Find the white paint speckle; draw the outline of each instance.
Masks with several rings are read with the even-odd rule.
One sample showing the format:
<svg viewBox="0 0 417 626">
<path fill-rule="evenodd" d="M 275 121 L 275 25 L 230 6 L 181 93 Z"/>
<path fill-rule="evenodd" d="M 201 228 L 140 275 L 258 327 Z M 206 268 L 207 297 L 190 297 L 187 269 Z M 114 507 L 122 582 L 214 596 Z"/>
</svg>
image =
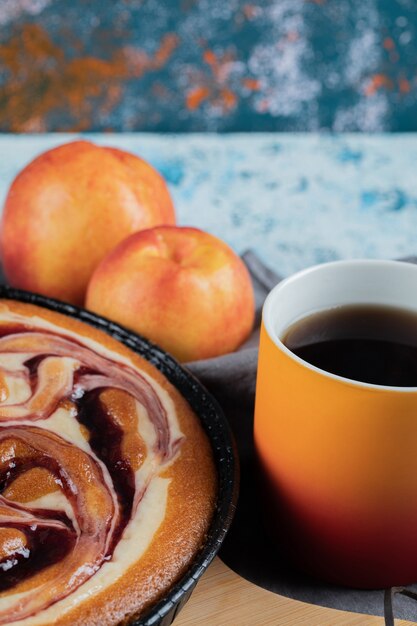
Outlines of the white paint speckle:
<svg viewBox="0 0 417 626">
<path fill-rule="evenodd" d="M 113 145 L 140 155 L 155 165 L 167 179 L 175 201 L 179 224 L 200 227 L 224 239 L 240 253 L 251 247 L 272 267 L 284 275 L 318 262 L 341 258 L 392 258 L 417 253 L 417 180 L 415 176 L 415 164 L 417 160 L 417 139 L 412 135 L 362 135 L 327 136 L 297 134 L 177 135 L 128 134 L 110 135 L 94 134 L 86 137 L 100 144 Z M 74 135 L 53 135 L 0 137 L 0 153 L 8 157 L 0 160 L 0 205 L 12 179 L 25 164 L 40 152 L 58 144 L 74 139 Z M 361 116 L 372 115 L 362 111 Z"/>
<path fill-rule="evenodd" d="M 35 16 L 39 14 L 50 5 L 52 0 L 2 0 L 0 8 L 0 25 L 5 25 L 10 23 L 19 18 L 25 14 Z"/>
</svg>

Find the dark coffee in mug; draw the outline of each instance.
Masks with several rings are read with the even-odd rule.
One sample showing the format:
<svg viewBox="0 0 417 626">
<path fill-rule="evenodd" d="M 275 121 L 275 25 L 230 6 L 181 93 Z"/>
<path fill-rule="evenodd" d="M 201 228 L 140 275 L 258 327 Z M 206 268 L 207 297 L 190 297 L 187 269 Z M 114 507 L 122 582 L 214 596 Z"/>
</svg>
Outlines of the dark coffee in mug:
<svg viewBox="0 0 417 626">
<path fill-rule="evenodd" d="M 385 386 L 417 387 L 417 312 L 393 307 L 363 304 L 336 307 L 314 313 L 305 317 L 288 327 L 282 337 L 283 343 L 296 355 L 314 366 L 333 374 L 357 381 Z"/>
</svg>

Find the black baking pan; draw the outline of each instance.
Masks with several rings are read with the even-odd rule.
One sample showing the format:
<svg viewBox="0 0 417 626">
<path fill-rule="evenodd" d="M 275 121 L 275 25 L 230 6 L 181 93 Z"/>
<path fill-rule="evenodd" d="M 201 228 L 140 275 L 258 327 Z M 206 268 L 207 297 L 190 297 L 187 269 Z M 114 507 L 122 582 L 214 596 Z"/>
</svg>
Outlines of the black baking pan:
<svg viewBox="0 0 417 626">
<path fill-rule="evenodd" d="M 187 571 L 169 591 L 141 617 L 130 622 L 131 626 L 170 626 L 189 598 L 198 581 L 218 552 L 232 521 L 236 506 L 238 490 L 238 459 L 232 435 L 226 419 L 218 404 L 193 375 L 184 368 L 172 357 L 161 349 L 144 338 L 102 317 L 85 310 L 63 302 L 32 293 L 0 285 L 0 297 L 34 304 L 80 320 L 107 333 L 143 357 L 160 370 L 185 398 L 199 418 L 211 443 L 216 468 L 218 475 L 218 493 L 214 515 L 204 543 Z"/>
</svg>

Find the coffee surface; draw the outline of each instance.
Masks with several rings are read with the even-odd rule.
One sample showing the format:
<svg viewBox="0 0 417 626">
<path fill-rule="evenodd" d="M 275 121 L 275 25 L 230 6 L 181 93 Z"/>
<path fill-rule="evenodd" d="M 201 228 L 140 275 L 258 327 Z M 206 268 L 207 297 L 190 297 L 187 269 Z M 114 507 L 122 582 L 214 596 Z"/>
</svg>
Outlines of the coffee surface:
<svg viewBox="0 0 417 626">
<path fill-rule="evenodd" d="M 290 326 L 282 336 L 283 343 L 298 357 L 323 370 L 353 380 L 384 386 L 417 387 L 417 312 L 403 309 L 378 305 L 348 305 L 320 311 L 303 318 Z"/>
</svg>

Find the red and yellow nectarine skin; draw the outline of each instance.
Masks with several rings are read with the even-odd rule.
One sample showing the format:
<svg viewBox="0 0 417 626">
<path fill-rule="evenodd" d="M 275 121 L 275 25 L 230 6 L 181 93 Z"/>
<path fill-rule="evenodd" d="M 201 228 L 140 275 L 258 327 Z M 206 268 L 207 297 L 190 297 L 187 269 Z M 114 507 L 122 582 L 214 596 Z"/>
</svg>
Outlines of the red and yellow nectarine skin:
<svg viewBox="0 0 417 626">
<path fill-rule="evenodd" d="M 12 184 L 5 203 L 1 224 L 0 237 L 3 265 L 7 280 L 11 285 L 82 305 L 88 280 L 96 266 L 113 247 L 133 232 L 160 224 L 175 224 L 175 216 L 173 204 L 165 182 L 158 172 L 145 161 L 133 155 L 114 148 L 98 146 L 86 141 L 74 141 L 43 153 L 22 170 Z"/>
<path fill-rule="evenodd" d="M 186 227 L 158 227 L 132 235 L 118 245 L 98 266 L 88 286 L 86 307 L 144 335 L 183 361 L 188 361 L 213 357 L 235 350 L 249 335 L 254 321 L 254 297 L 250 277 L 241 259 L 221 240 L 198 229 Z"/>
</svg>

